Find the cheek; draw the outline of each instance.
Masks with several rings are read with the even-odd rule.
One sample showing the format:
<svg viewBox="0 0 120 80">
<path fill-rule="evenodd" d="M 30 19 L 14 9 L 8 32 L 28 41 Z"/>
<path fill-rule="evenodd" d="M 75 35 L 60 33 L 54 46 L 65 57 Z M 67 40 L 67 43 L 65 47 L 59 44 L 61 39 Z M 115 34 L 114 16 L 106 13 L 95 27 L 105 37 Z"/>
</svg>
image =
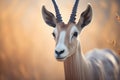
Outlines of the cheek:
<svg viewBox="0 0 120 80">
<path fill-rule="evenodd" d="M 76 47 L 76 39 L 74 40 L 72 40 L 71 45 L 72 50 L 74 51 Z"/>
<path fill-rule="evenodd" d="M 72 43 L 68 43 L 68 50 L 73 53 L 75 50 L 77 46 L 76 47 L 77 43 L 77 41 L 78 40 L 74 39 L 70 42 Z"/>
</svg>

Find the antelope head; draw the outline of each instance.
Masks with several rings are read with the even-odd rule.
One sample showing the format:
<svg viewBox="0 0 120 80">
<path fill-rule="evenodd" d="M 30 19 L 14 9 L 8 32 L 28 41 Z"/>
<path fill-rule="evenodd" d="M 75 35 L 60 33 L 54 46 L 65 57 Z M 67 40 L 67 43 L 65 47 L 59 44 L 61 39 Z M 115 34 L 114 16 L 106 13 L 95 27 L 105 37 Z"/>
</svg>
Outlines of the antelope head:
<svg viewBox="0 0 120 80">
<path fill-rule="evenodd" d="M 56 13 L 56 17 L 55 18 L 54 14 L 49 11 L 45 8 L 45 6 L 42 7 L 42 14 L 43 18 L 46 23 L 47 24 L 52 27 L 54 28 L 54 30 L 52 34 L 56 42 L 55 53 L 55 58 L 60 61 L 64 61 L 65 60 L 69 57 L 75 53 L 76 53 L 77 46 L 78 42 L 77 38 L 83 28 L 84 27 L 90 23 L 92 18 L 92 8 L 88 3 L 88 5 L 87 9 L 83 12 L 82 13 L 78 22 L 76 23 L 75 21 L 76 17 L 75 19 L 78 4 L 79 0 L 76 0 L 76 1 L 73 7 L 72 13 L 69 20 L 67 24 L 65 24 L 62 20 L 62 18 L 57 5 L 55 1 L 56 0 L 52 0 L 55 10 Z"/>
</svg>

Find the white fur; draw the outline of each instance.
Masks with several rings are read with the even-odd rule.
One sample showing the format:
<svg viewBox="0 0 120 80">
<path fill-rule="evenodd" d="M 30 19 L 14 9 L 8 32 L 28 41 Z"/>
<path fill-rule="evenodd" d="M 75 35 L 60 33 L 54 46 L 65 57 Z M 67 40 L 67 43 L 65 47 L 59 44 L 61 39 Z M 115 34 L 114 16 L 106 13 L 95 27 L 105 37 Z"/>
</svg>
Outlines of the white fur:
<svg viewBox="0 0 120 80">
<path fill-rule="evenodd" d="M 75 26 L 73 26 L 70 31 L 70 38 L 69 40 L 70 44 L 72 41 L 72 37 L 74 33 L 74 32 L 78 32 L 79 35 L 79 31 L 77 27 Z"/>
<path fill-rule="evenodd" d="M 117 63 L 113 55 L 111 54 L 107 54 L 105 55 L 114 65 L 114 66 L 117 70 L 118 72 L 119 70 L 119 66 L 118 68 Z"/>
<path fill-rule="evenodd" d="M 58 35 L 58 31 L 56 27 L 53 32 L 55 33 L 56 39 Z"/>
<path fill-rule="evenodd" d="M 58 40 L 58 44 L 56 46 L 55 50 L 59 52 L 63 50 L 65 50 L 63 54 L 59 55 L 62 57 L 66 57 L 68 54 L 68 50 L 65 44 L 65 39 L 66 33 L 67 32 L 64 31 L 60 32 L 60 35 Z M 56 57 L 57 57 L 56 53 L 55 56 Z"/>
</svg>

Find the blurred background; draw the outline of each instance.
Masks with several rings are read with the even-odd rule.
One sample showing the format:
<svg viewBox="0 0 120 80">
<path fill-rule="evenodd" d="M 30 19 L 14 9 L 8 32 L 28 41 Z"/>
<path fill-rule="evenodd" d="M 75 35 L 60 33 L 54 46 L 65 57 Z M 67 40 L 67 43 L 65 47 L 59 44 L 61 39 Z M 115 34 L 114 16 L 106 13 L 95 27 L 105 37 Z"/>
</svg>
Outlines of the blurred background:
<svg viewBox="0 0 120 80">
<path fill-rule="evenodd" d="M 51 34 L 53 30 L 53 28 L 46 25 L 42 18 L 41 9 L 41 8 L 44 4 L 48 10 L 54 13 L 54 9 L 51 0 L 0 0 L 0 80 L 64 80 L 64 74 L 63 63 L 61 62 L 56 61 L 54 57 L 54 51 L 55 43 L 53 38 Z M 82 48 L 82 52 L 86 53 L 88 51 L 94 48 L 109 48 L 113 50 L 118 54 L 120 55 L 120 9 L 119 11 L 120 5 L 120 0 L 80 0 L 80 1 L 77 13 L 77 17 L 76 21 L 79 19 L 81 12 L 85 10 L 87 6 L 88 3 L 91 3 L 93 10 L 93 17 L 92 21 L 89 25 L 85 27 L 80 36 L 80 39 Z M 63 18 L 63 19 L 66 24 L 68 20 L 75 0 L 56 0 Z"/>
</svg>

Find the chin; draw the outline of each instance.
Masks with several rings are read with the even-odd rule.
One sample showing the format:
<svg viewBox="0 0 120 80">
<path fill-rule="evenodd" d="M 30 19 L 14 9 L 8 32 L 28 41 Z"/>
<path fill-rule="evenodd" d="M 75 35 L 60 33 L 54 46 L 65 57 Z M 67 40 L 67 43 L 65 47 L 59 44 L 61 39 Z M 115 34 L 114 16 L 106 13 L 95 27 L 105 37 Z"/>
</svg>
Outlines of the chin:
<svg viewBox="0 0 120 80">
<path fill-rule="evenodd" d="M 64 62 L 66 60 L 62 59 L 55 59 L 60 62 Z"/>
</svg>

